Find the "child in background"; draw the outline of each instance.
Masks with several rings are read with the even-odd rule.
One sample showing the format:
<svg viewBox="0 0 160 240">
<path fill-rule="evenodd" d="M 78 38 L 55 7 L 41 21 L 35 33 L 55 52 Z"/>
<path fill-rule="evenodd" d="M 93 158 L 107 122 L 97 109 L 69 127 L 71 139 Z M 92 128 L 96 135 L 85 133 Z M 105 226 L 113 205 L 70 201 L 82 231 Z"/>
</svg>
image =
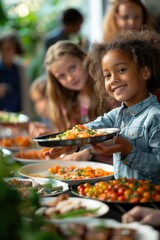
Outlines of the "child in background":
<svg viewBox="0 0 160 240">
<path fill-rule="evenodd" d="M 105 142 L 92 145 L 98 154 L 113 154 L 114 174 L 115 178 L 123 178 L 123 177 L 139 179 L 145 179 L 160 185 L 160 120 L 160 105 L 155 97 L 150 93 L 160 86 L 160 36 L 154 32 L 146 31 L 137 32 L 127 31 L 116 36 L 111 42 L 102 44 L 94 44 L 93 47 L 86 60 L 86 64 L 91 75 L 95 79 L 97 90 L 100 97 L 104 96 L 104 93 L 122 103 L 120 107 L 114 109 L 86 125 L 87 127 L 95 129 L 98 128 L 120 128 L 119 136 L 113 139 L 113 145 L 109 146 Z M 52 156 L 73 151 L 73 147 L 69 149 L 69 148 L 54 148 L 44 154 Z"/>
<path fill-rule="evenodd" d="M 47 87 L 47 77 L 44 75 L 41 76 L 34 80 L 30 87 L 30 95 L 32 102 L 33 100 L 35 112 L 38 115 L 40 122 L 46 122 L 48 118 L 47 115 L 47 95 L 46 91 Z"/>
<path fill-rule="evenodd" d="M 103 39 L 104 42 L 107 42 L 111 40 L 116 34 L 122 30 L 131 30 L 138 31 L 142 29 L 142 27 L 146 26 L 151 29 L 152 24 L 151 23 L 151 18 L 147 9 L 140 0 L 124 0 L 118 1 L 118 0 L 113 2 L 110 8 L 108 9 L 104 18 Z"/>
<path fill-rule="evenodd" d="M 0 110 L 3 110 L 11 112 L 22 112 L 30 116 L 30 106 L 28 90 L 29 90 L 29 82 L 26 76 L 25 69 L 25 68 L 22 62 L 19 57 L 23 55 L 24 51 L 18 35 L 16 31 L 10 31 L 2 34 L 0 38 Z"/>
<path fill-rule="evenodd" d="M 40 127 L 41 129 L 43 126 L 43 130 L 49 131 L 49 128 L 51 132 L 52 127 L 48 117 L 47 108 L 48 101 L 47 94 L 47 77 L 45 74 L 41 76 L 34 80 L 30 87 L 30 97 L 34 104 L 34 108 L 35 112 L 38 117 L 38 120 L 33 122 L 30 122 L 29 127 L 29 132 L 31 132 L 36 128 L 36 129 Z M 32 129 L 33 127 L 33 130 Z"/>
</svg>

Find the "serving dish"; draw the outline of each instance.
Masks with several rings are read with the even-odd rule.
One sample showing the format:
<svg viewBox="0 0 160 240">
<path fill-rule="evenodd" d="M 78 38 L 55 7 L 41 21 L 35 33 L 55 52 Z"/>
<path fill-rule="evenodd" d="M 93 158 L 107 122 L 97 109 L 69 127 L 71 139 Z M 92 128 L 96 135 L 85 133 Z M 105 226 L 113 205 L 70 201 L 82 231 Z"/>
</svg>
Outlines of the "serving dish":
<svg viewBox="0 0 160 240">
<path fill-rule="evenodd" d="M 21 167 L 18 171 L 18 173 L 22 176 L 35 178 L 36 177 L 47 178 L 52 179 L 52 178 L 60 180 L 66 182 L 70 185 L 76 185 L 87 181 L 93 183 L 97 181 L 110 179 L 113 178 L 113 166 L 108 164 L 100 163 L 96 162 L 80 161 L 67 161 L 59 160 L 55 160 L 53 161 L 49 161 L 41 163 L 31 164 L 26 165 Z M 88 178 L 86 175 L 86 179 L 61 179 L 59 177 L 59 175 L 56 175 L 50 174 L 48 170 L 51 168 L 52 168 L 57 165 L 63 168 L 67 168 L 71 167 L 82 168 L 88 167 L 88 166 L 94 169 L 99 169 L 101 168 L 103 170 L 112 173 L 107 176 L 92 178 Z"/>
<path fill-rule="evenodd" d="M 38 163 L 49 160 L 47 156 L 47 158 L 44 158 L 43 153 L 43 152 L 47 150 L 45 147 L 45 149 L 41 148 L 32 148 L 30 149 L 25 149 L 17 151 L 16 151 L 12 154 L 12 158 L 16 161 L 21 162 L 19 163 L 25 164 Z"/>
<path fill-rule="evenodd" d="M 28 135 L 19 135 L 17 136 L 13 136 L 5 138 L 0 138 L 0 149 L 4 149 L 3 148 L 7 149 L 11 151 L 17 151 L 27 149 L 31 149 L 40 147 L 36 144 L 36 142 L 31 139 Z"/>
<path fill-rule="evenodd" d="M 64 132 L 52 134 L 45 135 L 32 139 L 34 140 L 41 146 L 49 147 L 62 146 L 66 146 L 83 145 L 88 144 L 97 143 L 113 139 L 113 137 L 117 135 L 119 133 L 119 129 L 117 128 L 104 128 L 102 129 L 95 129 L 97 130 L 101 130 L 103 133 L 103 135 L 88 137 L 84 138 L 80 138 L 68 140 L 55 140 L 51 138 L 55 138 L 58 134 L 63 134 Z"/>
<path fill-rule="evenodd" d="M 51 179 L 51 180 L 39 178 L 30 179 L 30 178 L 11 177 L 9 178 L 4 178 L 4 181 L 9 184 L 10 187 L 14 189 L 20 190 L 21 196 L 23 197 L 27 197 L 29 193 L 28 190 L 35 189 L 39 196 L 42 197 L 48 197 L 55 196 L 59 194 L 63 193 L 69 190 L 68 184 L 60 181 L 59 180 Z M 24 192 L 21 191 L 25 190 L 24 191 Z"/>
<path fill-rule="evenodd" d="M 76 186 L 72 186 L 71 189 L 72 193 L 76 196 L 93 199 L 91 198 L 97 199 L 106 203 L 109 205 L 117 206 L 120 210 L 122 212 L 130 209 L 136 205 L 146 206 L 155 208 L 159 208 L 160 206 L 160 185 L 154 184 L 147 180 L 142 180 L 122 178 L 121 179 L 117 179 L 105 181 L 97 181 L 96 183 L 92 184 L 85 182 L 87 183 L 80 184 Z"/>
<path fill-rule="evenodd" d="M 73 233 L 74 229 L 75 229 L 75 231 L 80 228 L 81 225 L 85 225 L 87 228 L 87 230 L 94 229 L 92 228 L 96 227 L 96 229 L 101 229 L 106 227 L 106 229 L 111 228 L 114 230 L 118 229 L 121 230 L 122 228 L 122 234 L 124 235 L 121 235 L 121 231 L 118 231 L 119 235 L 120 235 L 120 239 L 130 239 L 126 236 L 128 232 L 127 230 L 136 230 L 134 239 L 139 240 L 159 240 L 159 232 L 152 227 L 148 225 L 143 225 L 138 222 L 128 223 L 127 224 L 121 223 L 112 219 L 105 219 L 93 218 L 88 221 L 88 219 L 78 220 L 80 219 L 74 219 L 74 221 L 69 219 L 64 223 L 59 224 L 60 229 L 67 234 L 67 230 L 68 228 L 71 232 L 71 228 Z M 94 232 L 91 232 L 91 233 L 93 237 Z M 86 230 L 85 228 L 85 233 L 83 234 L 86 234 Z"/>
<path fill-rule="evenodd" d="M 27 115 L 19 113 L 10 112 L 4 111 L 0 111 L 0 125 L 7 126 L 17 125 L 18 126 L 22 126 L 29 122 L 29 117 Z"/>
<path fill-rule="evenodd" d="M 77 206 L 81 204 L 82 208 L 93 211 L 92 214 L 90 214 L 83 216 L 80 214 L 75 214 L 75 217 L 70 217 L 72 216 L 61 218 L 55 218 L 51 216 L 50 218 L 45 218 L 46 221 L 53 223 L 64 223 L 68 221 L 69 220 L 78 220 L 82 221 L 87 219 L 88 220 L 92 218 L 93 217 L 98 217 L 102 216 L 108 212 L 109 210 L 109 206 L 99 201 L 91 199 L 85 199 L 74 197 L 70 197 L 66 200 L 64 200 L 64 203 L 66 206 L 67 202 L 68 202 L 74 205 L 74 207 L 77 203 Z M 47 204 L 56 200 L 55 196 L 54 198 L 42 198 L 40 201 L 40 202 L 43 207 Z M 71 213 L 72 214 L 74 210 L 72 208 Z M 38 215 L 38 212 L 42 212 L 41 211 L 37 211 L 37 213 Z M 76 211 L 76 208 L 75 209 Z"/>
<path fill-rule="evenodd" d="M 107 201 L 98 199 L 96 199 L 105 203 L 112 208 L 112 207 L 116 207 L 121 213 L 124 213 L 129 210 L 138 205 L 139 206 L 151 207 L 152 208 L 159 209 L 160 207 L 160 201 L 154 202 L 155 201 L 151 202 L 142 202 L 132 203 L 128 202 L 112 201 Z M 70 189 L 73 195 L 75 195 L 75 196 L 87 199 L 93 199 L 93 198 L 85 196 L 83 196 L 77 192 L 76 187 L 76 185 L 72 186 L 71 185 Z"/>
</svg>

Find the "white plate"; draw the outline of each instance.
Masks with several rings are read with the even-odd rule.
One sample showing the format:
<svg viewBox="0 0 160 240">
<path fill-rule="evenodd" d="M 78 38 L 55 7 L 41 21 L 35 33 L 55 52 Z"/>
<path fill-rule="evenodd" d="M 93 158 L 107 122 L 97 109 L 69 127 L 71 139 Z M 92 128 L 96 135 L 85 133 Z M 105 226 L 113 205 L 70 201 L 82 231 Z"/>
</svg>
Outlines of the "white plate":
<svg viewBox="0 0 160 240">
<path fill-rule="evenodd" d="M 36 147 L 34 143 L 33 142 L 34 145 L 30 147 L 17 147 L 19 146 L 15 147 L 17 146 L 13 147 L 6 147 L 0 146 L 0 149 L 4 149 L 4 148 L 10 151 L 14 152 L 24 150 L 28 150 L 35 149 Z M 37 146 L 37 148 L 38 150 L 39 146 Z"/>
<path fill-rule="evenodd" d="M 13 153 L 9 150 L 4 148 L 0 150 L 2 151 L 2 153 L 6 156 L 11 156 L 12 154 Z"/>
<path fill-rule="evenodd" d="M 94 209 L 99 208 L 96 213 L 95 213 L 93 217 L 99 217 L 104 215 L 105 214 L 109 211 L 109 207 L 108 205 L 96 200 L 88 199 L 79 198 L 73 197 L 69 197 L 69 200 L 74 202 L 77 201 L 77 202 L 81 201 L 81 204 L 88 209 Z M 83 222 L 84 220 L 89 222 L 92 217 L 84 216 L 86 217 L 78 217 L 62 219 L 48 219 L 46 220 L 52 223 L 65 223 L 69 221 L 73 221 L 76 220 L 81 221 Z M 42 198 L 41 201 L 42 205 L 46 203 L 50 202 L 55 199 L 53 198 Z"/>
<path fill-rule="evenodd" d="M 63 188 L 64 189 L 60 192 L 56 192 L 48 194 L 46 192 L 44 196 L 44 194 L 39 194 L 40 197 L 48 197 L 55 196 L 63 192 L 63 193 L 69 190 L 68 184 L 60 181 L 59 180 L 51 179 L 50 180 L 41 178 L 34 178 L 35 182 L 40 183 L 42 185 L 49 183 L 51 183 L 53 187 L 55 187 L 62 186 Z M 22 182 L 26 181 L 28 182 L 28 181 L 33 183 L 33 187 L 34 185 L 34 184 L 32 180 L 33 179 L 26 178 L 13 177 L 9 178 L 4 178 L 4 181 L 9 182 L 7 181 L 13 180 L 15 179 L 19 181 L 24 181 Z"/>
<path fill-rule="evenodd" d="M 82 161 L 69 161 L 56 160 L 52 161 L 48 161 L 44 163 L 31 164 L 21 167 L 18 171 L 19 174 L 23 176 L 27 177 L 31 176 L 32 178 L 37 177 L 50 178 L 48 171 L 48 169 L 56 165 L 58 165 L 62 167 L 76 166 L 78 168 L 85 167 L 89 166 L 95 169 L 96 168 L 102 168 L 103 170 L 113 172 L 113 166 L 108 164 L 96 162 Z M 66 182 L 70 185 L 75 185 L 79 184 L 83 182 L 89 182 L 94 183 L 98 181 L 111 179 L 113 176 L 113 174 L 108 176 L 103 177 L 91 178 L 86 179 L 70 180 L 60 180 Z"/>
<path fill-rule="evenodd" d="M 29 121 L 29 117 L 27 115 L 18 113 L 4 111 L 0 111 L 0 124 L 5 125 L 19 124 L 28 123 Z"/>
<path fill-rule="evenodd" d="M 23 150 L 17 151 L 12 154 L 12 158 L 15 160 L 24 164 L 40 163 L 43 163 L 43 161 L 47 161 L 52 159 L 31 159 L 27 158 L 29 159 L 25 158 L 21 158 L 16 156 L 18 152 L 22 151 L 26 153 L 28 152 L 35 151 L 33 150 L 37 151 L 41 151 L 41 148 L 35 148 L 37 149 L 32 148 L 34 149 L 29 149 L 25 150 L 27 149 Z"/>
<path fill-rule="evenodd" d="M 137 222 L 125 224 L 119 222 L 112 219 L 99 219 L 93 218 L 88 221 L 87 219 L 83 219 L 83 221 L 78 220 L 80 219 L 76 219 L 75 218 L 74 223 L 78 223 L 87 225 L 88 228 L 91 228 L 98 225 L 102 225 L 108 227 L 119 228 L 119 227 L 121 228 L 126 227 L 124 228 L 134 229 L 137 231 L 136 240 L 159 240 L 159 232 L 157 231 L 152 227 L 148 225 L 143 225 Z M 68 223 L 73 222 L 73 220 L 69 220 L 68 218 Z M 68 225 L 64 225 L 65 228 Z M 63 228 L 63 224 L 62 222 L 62 226 Z"/>
</svg>

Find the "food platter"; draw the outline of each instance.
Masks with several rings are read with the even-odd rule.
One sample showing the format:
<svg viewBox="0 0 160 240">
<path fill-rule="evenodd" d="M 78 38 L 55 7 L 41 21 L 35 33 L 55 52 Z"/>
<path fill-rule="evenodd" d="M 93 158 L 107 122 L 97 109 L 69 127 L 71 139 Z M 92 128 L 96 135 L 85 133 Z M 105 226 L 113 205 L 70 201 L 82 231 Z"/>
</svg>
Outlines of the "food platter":
<svg viewBox="0 0 160 240">
<path fill-rule="evenodd" d="M 125 178 L 120 178 L 118 179 L 111 179 L 107 181 L 98 181 L 94 184 L 85 183 L 73 186 L 70 189 L 73 194 L 79 197 L 87 198 L 92 199 L 96 199 L 101 201 L 104 202 L 110 206 L 116 207 L 122 212 L 124 212 L 132 208 L 137 205 L 144 206 L 146 206 L 154 208 L 160 208 L 160 185 L 156 184 L 153 183 L 147 180 L 133 179 L 134 178 L 129 179 Z"/>
<path fill-rule="evenodd" d="M 0 111 L 0 125 L 7 126 L 17 125 L 18 126 L 25 126 L 29 121 L 29 117 L 27 115 L 19 113 L 9 112 L 4 111 Z"/>
<path fill-rule="evenodd" d="M 111 179 L 113 178 L 113 166 L 108 164 L 100 163 L 96 162 L 80 161 L 67 161 L 59 160 L 55 160 L 53 161 L 49 161 L 41 163 L 31 164 L 26 165 L 21 167 L 18 171 L 18 173 L 22 176 L 36 178 L 34 177 L 49 178 L 53 179 L 52 178 L 60 180 L 66 182 L 71 186 L 72 185 L 76 185 L 87 181 L 88 182 L 94 183 L 97 181 Z M 71 179 L 73 180 L 65 179 L 61 179 L 57 177 L 59 176 L 53 176 L 49 174 L 48 169 L 58 165 L 63 168 L 74 166 L 77 168 L 91 167 L 94 169 L 99 168 L 103 169 L 105 171 L 112 172 L 110 175 L 106 176 L 93 178 L 81 179 Z"/>
<path fill-rule="evenodd" d="M 41 146 L 49 147 L 62 146 L 70 146 L 79 145 L 92 144 L 101 142 L 113 139 L 113 137 L 119 133 L 119 129 L 117 128 L 104 128 L 102 129 L 95 129 L 97 130 L 101 130 L 103 133 L 103 135 L 96 136 L 85 138 L 80 138 L 69 140 L 52 140 L 53 137 L 54 139 L 57 135 L 62 134 L 63 134 L 63 132 L 59 133 L 45 135 L 32 139 L 34 140 Z"/>
<path fill-rule="evenodd" d="M 0 124 L 5 125 L 20 124 L 28 123 L 29 121 L 29 117 L 27 115 L 19 113 L 9 112 L 4 111 L 0 111 Z"/>
<path fill-rule="evenodd" d="M 39 178 L 29 179 L 31 178 L 29 178 L 12 177 L 8 178 L 4 178 L 4 181 L 8 183 L 10 182 L 10 186 L 12 187 L 12 181 L 13 183 L 13 188 L 17 189 L 16 188 L 16 182 L 17 184 L 17 188 L 20 183 L 23 187 L 25 192 L 27 189 L 27 187 L 33 187 L 33 189 L 35 188 L 37 192 L 40 197 L 48 197 L 55 196 L 59 194 L 63 193 L 69 190 L 68 184 L 60 181 L 59 180 L 51 179 L 51 180 Z M 45 188 L 42 192 L 41 189 L 42 186 L 48 186 L 46 185 L 50 184 L 50 187 L 53 188 L 49 190 L 51 191 L 45 191 Z M 25 184 L 30 183 L 28 186 Z M 61 187 L 61 190 L 60 188 L 58 189 L 57 187 Z M 37 185 L 40 184 L 40 186 Z M 25 188 L 26 185 L 26 190 Z"/>
<path fill-rule="evenodd" d="M 108 212 L 109 210 L 109 206 L 99 201 L 91 199 L 85 199 L 74 197 L 69 197 L 69 201 L 74 204 L 81 202 L 81 205 L 87 209 L 97 209 L 92 216 L 77 216 L 73 218 L 74 217 L 60 219 L 56 218 L 44 219 L 47 220 L 48 222 L 55 223 L 65 223 L 72 220 L 72 221 L 79 220 L 77 221 L 89 220 L 89 222 L 92 217 L 98 217 L 102 216 Z M 46 203 L 50 203 L 48 202 L 54 201 L 55 198 L 42 198 L 40 202 L 42 206 L 45 206 Z"/>
<path fill-rule="evenodd" d="M 111 207 L 115 207 L 119 209 L 121 213 L 122 212 L 125 212 L 133 208 L 133 207 L 139 205 L 137 206 L 142 206 L 156 208 L 160 208 L 160 203 L 159 201 L 155 202 L 140 202 L 132 203 L 128 202 L 112 201 L 105 201 L 105 200 L 103 201 L 99 199 L 96 199 L 105 203 Z M 92 198 L 85 196 L 80 195 L 76 189 L 77 189 L 77 186 L 75 185 L 70 187 L 72 194 L 78 197 L 84 198 L 87 199 L 92 199 Z"/>
<path fill-rule="evenodd" d="M 126 229 L 132 229 L 136 231 L 136 240 L 159 240 L 159 232 L 152 227 L 148 225 L 143 225 L 138 222 L 128 223 L 121 223 L 112 219 L 107 219 L 93 218 L 88 221 L 88 219 L 78 220 L 80 219 L 74 219 L 74 222 L 72 219 L 67 221 L 67 222 L 60 224 L 60 227 L 64 230 L 68 228 L 69 226 L 73 226 L 70 224 L 83 224 L 88 228 L 86 229 L 91 229 L 95 227 L 104 227 L 109 228 L 118 229 L 122 228 L 123 230 Z M 122 240 L 122 236 L 121 234 L 121 238 Z M 76 225 L 77 227 L 79 226 L 77 225 Z M 128 237 L 127 239 L 129 239 Z"/>
<path fill-rule="evenodd" d="M 23 164 L 40 163 L 44 161 L 50 160 L 52 159 L 46 159 L 42 156 L 43 150 L 44 149 L 38 148 L 32 148 L 34 149 L 30 148 L 32 149 L 24 149 L 17 151 L 15 151 L 12 155 L 12 157 L 14 160 Z"/>
<path fill-rule="evenodd" d="M 15 136 L 4 138 L 0 138 L 0 149 L 4 149 L 3 148 L 7 149 L 11 151 L 18 151 L 28 149 L 39 148 L 39 147 L 36 143 L 36 142 L 31 139 L 28 135 L 18 135 L 20 136 Z"/>
</svg>

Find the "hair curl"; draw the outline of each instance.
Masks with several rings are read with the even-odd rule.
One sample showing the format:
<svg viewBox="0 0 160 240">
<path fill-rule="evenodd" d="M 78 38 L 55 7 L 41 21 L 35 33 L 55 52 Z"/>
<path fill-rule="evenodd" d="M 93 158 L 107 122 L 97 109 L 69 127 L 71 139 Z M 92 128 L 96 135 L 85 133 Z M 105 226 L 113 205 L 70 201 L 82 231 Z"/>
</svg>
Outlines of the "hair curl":
<svg viewBox="0 0 160 240">
<path fill-rule="evenodd" d="M 109 96 L 106 92 L 104 85 L 104 77 L 102 71 L 101 63 L 104 56 L 108 51 L 113 50 L 119 50 L 128 55 L 138 67 L 143 68 L 141 67 L 148 66 L 151 70 L 151 77 L 147 81 L 148 91 L 152 93 L 160 87 L 160 36 L 157 32 L 145 30 L 139 32 L 129 31 L 124 31 L 116 35 L 114 39 L 108 43 L 97 43 L 93 44 L 92 48 L 87 57 L 85 61 L 85 65 L 88 69 L 95 82 L 96 91 L 98 92 L 102 102 L 105 97 L 109 101 Z"/>
<path fill-rule="evenodd" d="M 24 50 L 19 36 L 17 32 L 15 30 L 12 30 L 5 32 L 1 35 L 0 40 L 0 51 L 2 50 L 3 46 L 3 45 L 5 42 L 9 42 L 13 45 L 15 49 L 15 53 L 18 55 L 22 55 L 24 54 Z"/>
</svg>

